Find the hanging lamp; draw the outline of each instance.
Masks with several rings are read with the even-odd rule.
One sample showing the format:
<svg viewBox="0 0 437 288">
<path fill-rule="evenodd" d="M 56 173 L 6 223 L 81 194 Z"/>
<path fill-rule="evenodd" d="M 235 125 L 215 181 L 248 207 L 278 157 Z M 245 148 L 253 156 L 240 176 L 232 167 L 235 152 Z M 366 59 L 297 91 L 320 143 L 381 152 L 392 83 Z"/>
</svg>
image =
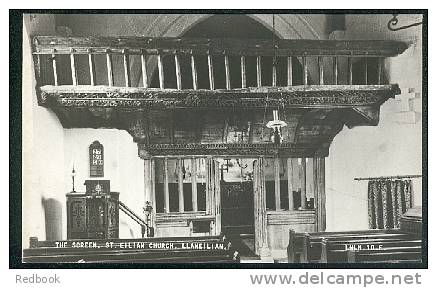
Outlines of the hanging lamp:
<svg viewBox="0 0 437 288">
<path fill-rule="evenodd" d="M 273 143 L 278 144 L 282 143 L 283 138 L 281 134 L 281 128 L 287 126 L 287 125 L 284 121 L 280 120 L 279 121 L 278 110 L 276 109 L 274 110 L 273 111 L 273 120 L 268 122 L 266 125 L 267 127 L 272 129 L 274 130 L 274 134 L 273 134 L 271 139 Z"/>
</svg>

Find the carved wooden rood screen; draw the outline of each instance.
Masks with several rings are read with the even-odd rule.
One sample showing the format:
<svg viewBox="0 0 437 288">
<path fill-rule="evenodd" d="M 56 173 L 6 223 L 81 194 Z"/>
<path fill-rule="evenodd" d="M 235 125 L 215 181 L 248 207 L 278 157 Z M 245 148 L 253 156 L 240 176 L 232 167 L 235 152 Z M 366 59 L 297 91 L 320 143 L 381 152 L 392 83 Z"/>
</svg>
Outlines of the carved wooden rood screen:
<svg viewBox="0 0 437 288">
<path fill-rule="evenodd" d="M 387 82 L 384 76 L 384 60 L 402 53 L 407 47 L 406 43 L 395 41 L 279 40 L 237 39 L 150 38 L 144 37 L 69 37 L 37 36 L 32 39 L 38 103 L 53 110 L 65 128 L 114 128 L 127 130 L 138 145 L 138 155 L 146 161 L 145 169 L 151 204 L 163 211 L 163 219 L 172 218 L 173 202 L 169 202 L 168 175 L 160 182 L 155 180 L 155 163 L 170 163 L 170 158 L 184 164 L 183 159 L 209 159 L 216 157 L 247 157 L 256 159 L 254 171 L 255 230 L 257 253 L 266 247 L 266 226 L 278 227 L 293 218 L 306 217 L 320 218 L 314 229 L 323 230 L 324 177 L 324 157 L 328 156 L 330 143 L 345 124 L 349 127 L 378 124 L 380 105 L 401 92 L 397 84 Z M 294 209 L 293 194 L 290 189 L 288 198 L 289 216 L 273 211 L 266 213 L 266 193 L 262 165 L 268 158 L 281 159 L 291 168 L 300 157 L 299 163 L 306 163 L 305 159 L 311 159 L 314 181 L 315 213 L 304 214 Z M 206 177 L 206 206 L 201 209 L 194 196 L 191 202 L 183 203 L 183 181 L 179 181 L 179 200 L 174 203 L 175 211 L 186 213 L 186 207 L 198 214 L 204 209 L 217 225 L 210 229 L 219 234 L 220 210 L 220 186 L 216 179 L 219 165 L 211 162 L 213 176 Z M 287 125 L 281 129 L 282 143 L 272 142 L 273 129 L 265 127 L 274 110 Z M 163 184 L 162 208 L 156 206 L 155 188 Z M 192 176 L 193 195 L 202 195 L 197 177 Z M 282 196 L 280 186 L 282 179 L 275 176 L 276 187 L 272 188 L 278 198 Z M 282 203 L 276 198 L 273 203 L 277 210 Z M 306 207 L 306 199 L 301 195 L 301 207 Z M 289 178 L 295 177 L 289 167 Z M 281 234 L 273 228 L 269 233 Z M 178 171 L 179 180 L 185 173 Z M 289 187 L 295 185 L 289 180 Z"/>
<path fill-rule="evenodd" d="M 250 154 L 254 155 L 284 152 L 297 156 L 312 155 L 324 145 L 321 155 L 326 156 L 326 147 L 344 123 L 350 127 L 357 125 L 376 125 L 379 117 L 379 105 L 399 92 L 397 84 L 385 84 L 383 73 L 384 59 L 402 53 L 407 47 L 405 43 L 392 41 L 266 40 L 147 38 L 124 37 L 120 38 L 67 38 L 47 36 L 36 36 L 33 42 L 39 105 L 50 107 L 57 113 L 64 127 L 114 127 L 128 130 L 139 144 L 140 153 L 168 155 L 173 154 L 184 155 L 187 149 L 201 155 L 220 154 Z M 288 137 L 283 144 L 271 147 L 269 138 L 270 130 L 265 127 L 265 119 L 270 116 L 270 111 L 277 108 L 289 123 L 284 132 Z M 229 143 L 226 139 L 229 118 L 236 115 L 237 121 L 252 122 L 251 135 L 238 143 Z M 222 122 L 216 134 L 207 136 L 202 125 L 210 122 Z M 256 116 L 238 115 L 241 109 L 257 111 Z M 218 115 L 208 115 L 204 109 L 215 109 Z M 151 87 L 155 73 L 159 83 L 158 87 Z M 224 87 L 218 87 L 218 78 L 224 79 Z M 156 123 L 169 120 L 167 127 Z M 203 83 L 202 79 L 207 79 L 207 88 Z M 187 112 L 178 113 L 182 107 Z M 187 117 L 198 118 L 192 122 Z"/>
</svg>

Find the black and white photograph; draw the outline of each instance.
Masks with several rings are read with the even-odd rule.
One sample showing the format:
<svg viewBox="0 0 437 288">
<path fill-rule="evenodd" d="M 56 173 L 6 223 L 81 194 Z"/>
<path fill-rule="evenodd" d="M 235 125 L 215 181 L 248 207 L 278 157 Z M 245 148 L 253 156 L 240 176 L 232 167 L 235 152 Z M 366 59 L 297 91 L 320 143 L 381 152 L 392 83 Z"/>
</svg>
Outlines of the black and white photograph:
<svg viewBox="0 0 437 288">
<path fill-rule="evenodd" d="M 119 264 L 144 268 L 160 265 L 233 268 L 242 267 L 322 267 L 427 268 L 427 68 L 427 10 L 305 10 L 183 10 L 179 11 L 141 10 L 116 11 L 46 10 L 24 12 L 22 16 L 21 51 L 21 92 L 17 97 L 21 110 L 21 151 L 19 191 L 14 192 L 20 207 L 13 220 L 20 226 L 21 254 L 15 267 L 100 267 Z"/>
</svg>

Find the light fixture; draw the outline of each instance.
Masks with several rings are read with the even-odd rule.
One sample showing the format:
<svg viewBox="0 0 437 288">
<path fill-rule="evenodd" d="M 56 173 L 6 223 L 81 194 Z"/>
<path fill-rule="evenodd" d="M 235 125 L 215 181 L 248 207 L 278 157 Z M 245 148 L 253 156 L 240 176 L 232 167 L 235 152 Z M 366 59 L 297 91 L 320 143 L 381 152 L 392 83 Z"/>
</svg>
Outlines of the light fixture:
<svg viewBox="0 0 437 288">
<path fill-rule="evenodd" d="M 281 128 L 287 126 L 287 125 L 284 121 L 280 120 L 279 121 L 278 110 L 273 110 L 273 120 L 268 122 L 266 125 L 269 128 L 274 129 L 274 134 L 273 134 L 271 139 L 273 143 L 278 144 L 282 143 L 283 138 L 282 137 L 281 132 Z"/>
</svg>

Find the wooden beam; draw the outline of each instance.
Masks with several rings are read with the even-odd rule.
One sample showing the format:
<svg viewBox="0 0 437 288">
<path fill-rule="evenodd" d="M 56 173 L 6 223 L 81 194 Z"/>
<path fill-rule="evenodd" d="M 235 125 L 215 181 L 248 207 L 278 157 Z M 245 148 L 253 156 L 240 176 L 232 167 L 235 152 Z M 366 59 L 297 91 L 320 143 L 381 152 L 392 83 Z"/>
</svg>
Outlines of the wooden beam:
<svg viewBox="0 0 437 288">
<path fill-rule="evenodd" d="M 207 59 L 208 57 L 208 64 L 209 78 L 210 90 L 214 90 L 214 73 L 213 60 L 212 55 L 208 54 Z"/>
<path fill-rule="evenodd" d="M 224 57 L 225 71 L 225 75 L 226 89 L 229 90 L 231 89 L 230 74 L 230 70 L 229 59 L 228 55 L 225 55 Z"/>
<path fill-rule="evenodd" d="M 221 231 L 221 196 L 220 183 L 219 166 L 219 162 L 215 160 L 214 161 L 214 166 L 215 186 L 214 192 L 215 212 L 216 217 L 215 222 L 215 235 L 220 235 Z"/>
<path fill-rule="evenodd" d="M 324 85 L 324 68 L 323 59 L 322 57 L 318 57 L 319 76 L 319 85 Z"/>
<path fill-rule="evenodd" d="M 313 195 L 313 198 L 315 198 L 314 195 L 315 195 L 314 190 L 314 164 L 313 157 L 307 157 L 305 163 L 306 161 L 305 170 L 305 192 L 309 199 L 311 196 L 309 195 Z"/>
<path fill-rule="evenodd" d="M 113 73 L 112 68 L 113 70 L 112 58 L 111 51 L 112 50 L 108 49 L 106 51 L 106 58 L 107 72 L 108 86 L 110 86 L 110 87 L 114 85 Z"/>
<path fill-rule="evenodd" d="M 54 49 L 52 49 L 52 55 L 51 55 L 53 71 L 54 81 L 54 85 L 57 86 L 58 86 L 58 79 L 57 68 L 57 64 L 56 53 L 55 55 L 56 50 Z"/>
<path fill-rule="evenodd" d="M 143 86 L 144 88 L 148 88 L 148 81 L 147 68 L 146 53 L 143 49 L 141 52 L 141 60 L 142 74 Z"/>
<path fill-rule="evenodd" d="M 319 199 L 320 204 L 319 209 L 319 218 L 318 216 L 319 224 L 319 231 L 325 231 L 326 229 L 326 202 L 325 181 L 325 159 L 326 158 L 321 157 L 317 158 L 318 162 L 318 180 L 319 186 L 318 188 L 320 201 Z"/>
<path fill-rule="evenodd" d="M 275 87 L 277 86 L 277 59 L 274 55 L 273 59 L 272 68 L 272 86 Z"/>
<path fill-rule="evenodd" d="M 384 58 L 380 57 L 379 59 L 378 57 L 377 70 L 377 83 L 379 86 L 382 82 L 382 75 L 384 62 Z"/>
<path fill-rule="evenodd" d="M 184 202 L 183 179 L 183 172 L 182 168 L 184 164 L 183 160 L 184 159 L 180 158 L 176 160 L 178 163 L 178 192 L 179 198 L 178 196 L 179 204 L 179 212 L 184 212 Z"/>
<path fill-rule="evenodd" d="M 409 47 L 406 43 L 399 41 L 385 40 L 381 41 L 363 40 L 314 40 L 292 39 L 281 39 L 275 40 L 275 48 L 272 44 L 272 40 L 256 39 L 241 39 L 173 38 L 167 37 L 163 38 L 141 37 L 73 37 L 43 36 L 34 36 L 33 41 L 36 53 L 40 53 L 51 54 L 51 49 L 55 49 L 60 53 L 69 54 L 69 48 L 74 46 L 78 53 L 86 54 L 86 48 L 95 47 L 95 53 L 105 53 L 105 49 L 111 49 L 117 53 L 121 53 L 122 49 L 128 48 L 132 53 L 139 54 L 141 49 L 145 49 L 149 52 L 157 54 L 157 50 L 177 50 L 189 54 L 193 52 L 196 54 L 206 54 L 208 50 L 215 55 L 222 55 L 224 50 L 229 55 L 236 55 L 241 56 L 241 52 L 244 51 L 244 55 L 249 56 L 263 55 L 264 56 L 292 56 L 299 57 L 304 55 L 309 56 L 346 56 L 353 55 L 359 57 L 365 55 L 372 57 L 390 57 L 398 55 Z"/>
<path fill-rule="evenodd" d="M 180 64 L 178 55 L 176 54 L 174 55 L 175 63 L 175 69 L 177 85 L 177 89 L 180 90 L 182 89 L 181 74 Z"/>
<path fill-rule="evenodd" d="M 290 55 L 288 58 L 287 56 L 287 84 L 288 86 L 292 86 L 293 84 L 293 59 Z"/>
<path fill-rule="evenodd" d="M 264 143 L 253 143 L 249 144 L 245 143 L 241 144 L 233 143 L 224 143 L 218 144 L 214 143 L 208 144 L 198 144 L 190 143 L 188 144 L 157 144 L 139 145 L 140 157 L 144 158 L 152 156 L 158 156 L 162 157 L 171 156 L 190 155 L 198 157 L 215 156 L 229 156 L 237 158 L 248 157 L 253 157 L 259 155 L 266 155 L 273 156 L 281 155 L 281 157 L 299 157 L 303 155 L 310 157 L 314 156 L 314 151 L 318 146 L 320 144 L 314 145 L 308 144 L 308 146 L 302 144 L 298 145 L 290 143 L 282 143 L 279 148 L 277 145 L 271 145 Z M 296 183 L 294 190 L 300 186 Z M 327 152 L 321 151 L 325 154 L 322 155 L 327 155 Z M 296 166 L 296 171 L 300 170 Z"/>
<path fill-rule="evenodd" d="M 197 172 L 198 167 L 197 166 L 197 160 L 196 158 L 192 158 L 191 161 L 192 173 L 191 173 L 192 193 L 192 204 L 193 210 L 194 212 L 198 211 L 198 205 L 197 184 L 197 176 L 198 170 Z"/>
<path fill-rule="evenodd" d="M 280 161 L 278 157 L 275 157 L 274 160 L 274 173 L 275 191 L 275 210 L 279 210 L 281 209 L 280 202 Z"/>
<path fill-rule="evenodd" d="M 90 85 L 92 85 L 92 86 L 96 85 L 96 80 L 95 67 L 94 56 L 92 53 L 92 49 L 88 49 L 88 61 L 89 65 L 90 81 Z"/>
<path fill-rule="evenodd" d="M 338 85 L 339 81 L 338 83 L 338 57 L 333 57 L 333 83 L 334 85 Z"/>
<path fill-rule="evenodd" d="M 302 183 L 301 194 L 301 207 L 302 209 L 306 209 L 306 200 L 307 202 L 306 193 L 306 158 L 301 158 L 301 167 L 300 165 L 302 180 L 301 178 Z"/>
<path fill-rule="evenodd" d="M 164 207 L 165 213 L 169 213 L 170 212 L 169 197 L 169 190 L 168 171 L 168 158 L 164 158 Z"/>
<path fill-rule="evenodd" d="M 156 174 L 155 168 L 156 166 L 155 159 L 151 159 L 151 180 L 150 178 L 151 184 L 152 198 L 152 202 L 153 212 L 154 210 L 156 214 L 156 188 L 155 184 L 156 178 L 155 172 Z"/>
<path fill-rule="evenodd" d="M 319 181 L 319 157 L 315 157 L 311 160 L 313 160 L 313 167 L 312 165 L 313 171 L 313 177 L 312 181 L 314 189 L 314 200 L 315 220 L 315 231 L 318 232 L 319 230 L 319 216 L 320 210 Z"/>
<path fill-rule="evenodd" d="M 129 55 L 127 50 L 126 48 L 123 52 L 123 59 L 124 71 L 125 85 L 126 87 L 130 87 L 130 66 Z"/>
<path fill-rule="evenodd" d="M 160 109 L 172 108 L 197 107 L 233 107 L 264 108 L 278 108 L 278 100 L 286 108 L 349 108 L 365 106 L 379 105 L 388 99 L 400 93 L 399 85 L 393 84 L 391 85 L 324 85 L 276 87 L 261 87 L 239 88 L 234 90 L 217 89 L 212 91 L 205 89 L 198 90 L 188 89 L 179 90 L 173 89 L 162 90 L 158 89 L 138 87 L 123 87 L 81 86 L 64 85 L 58 86 L 47 85 L 40 87 L 38 93 L 46 95 L 40 101 L 40 105 L 67 107 L 73 107 L 77 105 L 81 107 L 128 107 L 147 108 L 156 107 Z M 192 95 L 195 90 L 197 96 L 193 99 Z M 217 101 L 221 97 L 227 101 Z M 265 96 L 267 92 L 269 96 L 267 100 Z M 114 97 L 118 98 L 116 103 Z"/>
<path fill-rule="evenodd" d="M 154 163 L 154 159 L 147 159 L 145 160 L 144 161 L 144 194 L 145 192 L 144 198 L 145 202 L 149 202 L 152 207 L 153 207 L 152 214 L 156 214 L 156 200 L 154 191 L 153 187 L 153 183 L 155 180 L 153 176 Z M 151 215 L 151 219 L 152 228 L 154 223 L 154 219 L 153 215 Z"/>
<path fill-rule="evenodd" d="M 307 57 L 305 56 L 302 57 L 303 74 L 303 85 L 306 86 L 308 85 L 308 72 Z"/>
<path fill-rule="evenodd" d="M 165 89 L 165 83 L 163 61 L 162 57 L 164 57 L 160 54 L 158 54 L 158 63 L 159 81 L 160 89 Z"/>
<path fill-rule="evenodd" d="M 71 67 L 72 85 L 76 86 L 77 84 L 78 86 L 77 76 L 77 72 L 75 62 L 75 57 L 74 52 L 76 51 L 72 48 L 71 47 L 70 62 Z"/>
<path fill-rule="evenodd" d="M 367 85 L 368 83 L 368 57 L 364 57 L 364 84 Z"/>
<path fill-rule="evenodd" d="M 348 67 L 348 84 L 351 85 L 353 84 L 353 67 L 352 58 L 350 57 L 346 58 L 348 59 L 347 63 Z"/>
<path fill-rule="evenodd" d="M 256 60 L 257 74 L 257 87 L 261 87 L 262 85 L 262 72 L 261 68 L 262 70 L 261 63 L 261 56 L 257 56 Z"/>
<path fill-rule="evenodd" d="M 193 86 L 193 90 L 197 90 L 198 88 L 198 83 L 197 74 L 196 65 L 194 57 L 194 55 L 191 55 L 191 60 L 192 76 Z"/>
<path fill-rule="evenodd" d="M 294 204 L 293 185 L 293 180 L 292 182 L 293 176 L 293 171 L 292 158 L 288 157 L 290 158 L 287 158 L 287 173 L 288 191 L 288 196 L 289 206 L 289 210 L 292 211 L 294 210 Z"/>
<path fill-rule="evenodd" d="M 241 56 L 240 58 L 241 70 L 241 86 L 242 88 L 246 88 L 247 87 L 246 78 L 246 60 L 245 56 Z"/>
<path fill-rule="evenodd" d="M 40 86 L 49 83 L 43 83 L 46 81 L 42 80 L 47 77 L 47 67 L 46 69 L 42 69 L 41 64 L 41 55 L 37 54 L 35 55 L 33 55 L 34 65 L 35 74 L 35 78 L 37 86 Z M 43 74 L 45 75 L 43 75 L 41 74 L 42 70 L 45 70 Z"/>
<path fill-rule="evenodd" d="M 211 215 L 213 212 L 213 208 L 212 207 L 213 203 L 212 198 L 212 192 L 215 180 L 212 178 L 213 174 L 212 173 L 213 167 L 213 163 L 212 156 L 208 155 L 205 160 L 206 172 L 206 213 Z"/>
<path fill-rule="evenodd" d="M 270 251 L 268 247 L 267 224 L 266 197 L 265 185 L 264 164 L 264 157 L 259 157 L 256 161 L 254 167 L 254 201 L 255 243 L 255 253 L 258 255 L 269 255 Z"/>
</svg>

